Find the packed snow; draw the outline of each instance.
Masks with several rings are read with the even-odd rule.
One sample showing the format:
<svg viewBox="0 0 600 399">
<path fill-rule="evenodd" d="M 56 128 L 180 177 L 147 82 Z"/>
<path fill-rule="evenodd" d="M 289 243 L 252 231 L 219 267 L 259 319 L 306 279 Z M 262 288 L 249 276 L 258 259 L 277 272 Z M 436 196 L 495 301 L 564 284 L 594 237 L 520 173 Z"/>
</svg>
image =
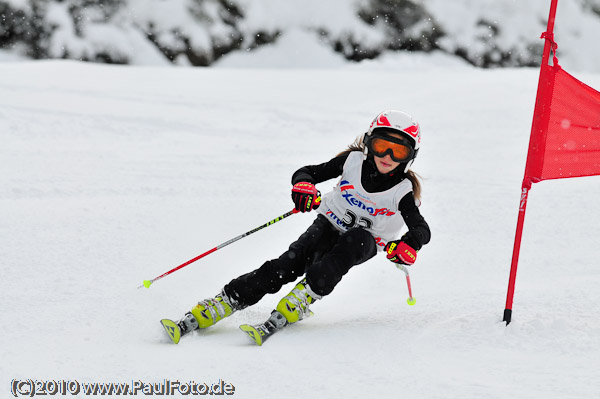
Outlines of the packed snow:
<svg viewBox="0 0 600 399">
<path fill-rule="evenodd" d="M 600 177 L 540 182 L 532 188 L 526 217 L 512 322 L 508 327 L 502 321 L 519 200 L 538 77 L 538 69 L 479 70 L 438 54 L 416 57 L 390 57 L 354 66 L 321 57 L 322 66 L 279 69 L 244 67 L 242 58 L 225 60 L 215 68 L 123 67 L 62 61 L 0 63 L 0 203 L 2 338 L 0 345 L 0 391 L 7 398 L 15 380 L 144 383 L 180 380 L 211 384 L 221 380 L 235 386 L 234 397 L 339 398 L 600 398 L 600 272 L 598 260 Z M 215 295 L 225 283 L 277 256 L 310 225 L 315 215 L 294 215 L 175 272 L 146 289 L 137 286 L 222 243 L 291 210 L 290 175 L 301 166 L 327 161 L 365 131 L 377 112 L 392 108 L 410 112 L 422 125 L 422 147 L 413 169 L 425 178 L 421 211 L 432 228 L 432 241 L 419 252 L 417 263 L 409 269 L 416 306 L 408 306 L 405 276 L 381 255 L 351 270 L 331 294 L 313 305 L 314 316 L 282 331 L 258 348 L 238 328 L 239 324 L 263 322 L 292 284 L 205 331 L 185 337 L 173 346 L 158 321 L 163 318 L 178 319 L 200 300 Z M 600 74 L 576 75 L 590 86 L 600 88 Z M 318 185 L 324 193 L 334 185 L 333 181 Z"/>
</svg>

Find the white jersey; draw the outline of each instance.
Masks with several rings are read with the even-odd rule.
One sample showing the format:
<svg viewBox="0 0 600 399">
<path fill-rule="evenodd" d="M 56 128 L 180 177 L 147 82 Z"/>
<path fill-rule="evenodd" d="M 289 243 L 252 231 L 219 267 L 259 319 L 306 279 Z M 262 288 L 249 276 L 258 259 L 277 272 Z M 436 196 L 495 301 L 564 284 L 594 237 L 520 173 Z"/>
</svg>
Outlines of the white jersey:
<svg viewBox="0 0 600 399">
<path fill-rule="evenodd" d="M 325 215 L 332 224 L 340 231 L 344 231 L 354 227 L 362 227 L 372 234 L 376 241 L 379 252 L 381 251 L 387 242 L 398 238 L 399 233 L 404 224 L 402 216 L 398 209 L 398 205 L 401 199 L 412 190 L 412 184 L 409 179 L 404 179 L 398 184 L 383 192 L 369 193 L 362 187 L 361 178 L 363 155 L 360 151 L 353 151 L 349 155 L 344 164 L 341 178 L 335 188 L 324 196 L 317 212 Z"/>
</svg>

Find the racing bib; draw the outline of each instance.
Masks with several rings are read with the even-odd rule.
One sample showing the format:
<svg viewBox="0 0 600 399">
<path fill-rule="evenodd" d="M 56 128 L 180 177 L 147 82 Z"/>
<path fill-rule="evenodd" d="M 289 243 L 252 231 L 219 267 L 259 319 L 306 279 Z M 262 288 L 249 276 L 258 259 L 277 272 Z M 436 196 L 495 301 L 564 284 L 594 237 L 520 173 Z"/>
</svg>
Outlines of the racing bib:
<svg viewBox="0 0 600 399">
<path fill-rule="evenodd" d="M 399 233 L 404 224 L 402 216 L 398 210 L 398 204 L 405 195 L 412 191 L 412 184 L 409 179 L 405 179 L 395 186 L 385 191 L 376 193 L 369 193 L 362 187 L 361 178 L 363 155 L 360 151 L 353 151 L 349 155 L 344 165 L 340 180 L 334 189 L 323 197 L 322 203 L 317 212 L 325 215 L 328 219 L 338 230 L 343 231 L 357 227 L 364 228 L 372 234 L 376 241 L 379 251 L 381 251 L 387 242 L 398 238 Z"/>
</svg>

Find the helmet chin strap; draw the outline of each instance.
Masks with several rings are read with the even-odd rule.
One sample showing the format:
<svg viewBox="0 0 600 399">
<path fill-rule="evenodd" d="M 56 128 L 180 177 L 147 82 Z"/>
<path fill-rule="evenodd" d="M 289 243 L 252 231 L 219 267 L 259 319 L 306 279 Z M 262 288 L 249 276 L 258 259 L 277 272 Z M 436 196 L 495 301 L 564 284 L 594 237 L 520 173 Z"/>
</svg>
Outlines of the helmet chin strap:
<svg viewBox="0 0 600 399">
<path fill-rule="evenodd" d="M 408 161 L 404 170 L 404 173 L 408 172 L 408 171 L 410 167 L 413 163 L 415 159 L 416 158 L 414 158 L 409 161 Z"/>
</svg>

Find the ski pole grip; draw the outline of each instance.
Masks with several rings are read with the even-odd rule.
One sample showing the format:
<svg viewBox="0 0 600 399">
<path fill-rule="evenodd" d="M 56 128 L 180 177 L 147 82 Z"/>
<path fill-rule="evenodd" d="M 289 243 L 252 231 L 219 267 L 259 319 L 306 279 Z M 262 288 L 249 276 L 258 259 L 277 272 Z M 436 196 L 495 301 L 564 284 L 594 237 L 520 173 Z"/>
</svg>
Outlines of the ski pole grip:
<svg viewBox="0 0 600 399">
<path fill-rule="evenodd" d="M 322 198 L 321 196 L 321 192 L 319 191 L 317 191 L 317 193 L 313 207 L 314 210 L 318 209 L 321 203 Z"/>
</svg>

